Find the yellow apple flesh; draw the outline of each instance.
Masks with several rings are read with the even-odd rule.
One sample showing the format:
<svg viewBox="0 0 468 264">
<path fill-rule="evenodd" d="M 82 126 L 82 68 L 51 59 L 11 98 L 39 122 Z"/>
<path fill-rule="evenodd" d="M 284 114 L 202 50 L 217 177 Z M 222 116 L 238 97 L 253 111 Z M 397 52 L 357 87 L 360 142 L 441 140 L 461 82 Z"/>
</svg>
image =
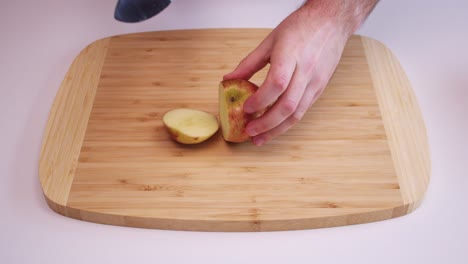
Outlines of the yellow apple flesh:
<svg viewBox="0 0 468 264">
<path fill-rule="evenodd" d="M 181 108 L 171 110 L 165 113 L 163 117 L 163 121 L 164 125 L 173 139 L 179 143 L 188 144 L 195 144 L 200 143 L 206 140 L 216 133 L 219 128 L 218 122 L 215 116 L 209 113 L 198 110 Z"/>
<path fill-rule="evenodd" d="M 244 103 L 258 88 L 256 85 L 246 80 L 235 79 L 233 80 L 228 80 L 222 81 L 219 85 L 219 112 L 223 138 L 229 142 L 236 142 L 236 143 L 248 141 L 251 137 L 246 133 L 245 129 L 248 122 L 257 117 L 257 114 L 246 114 L 243 109 Z"/>
</svg>

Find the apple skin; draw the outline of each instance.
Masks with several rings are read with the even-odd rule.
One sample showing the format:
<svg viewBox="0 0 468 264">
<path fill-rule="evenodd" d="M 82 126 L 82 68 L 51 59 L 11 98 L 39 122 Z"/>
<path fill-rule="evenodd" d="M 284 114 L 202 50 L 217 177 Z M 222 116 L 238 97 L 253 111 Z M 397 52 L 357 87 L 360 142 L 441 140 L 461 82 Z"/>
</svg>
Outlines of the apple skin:
<svg viewBox="0 0 468 264">
<path fill-rule="evenodd" d="M 225 80 L 219 83 L 219 113 L 223 137 L 225 141 L 237 143 L 248 141 L 251 137 L 246 133 L 245 129 L 248 123 L 260 115 L 256 113 L 252 114 L 245 113 L 243 109 L 244 103 L 251 95 L 257 91 L 258 86 L 246 80 L 238 79 L 233 79 L 231 80 Z"/>
</svg>

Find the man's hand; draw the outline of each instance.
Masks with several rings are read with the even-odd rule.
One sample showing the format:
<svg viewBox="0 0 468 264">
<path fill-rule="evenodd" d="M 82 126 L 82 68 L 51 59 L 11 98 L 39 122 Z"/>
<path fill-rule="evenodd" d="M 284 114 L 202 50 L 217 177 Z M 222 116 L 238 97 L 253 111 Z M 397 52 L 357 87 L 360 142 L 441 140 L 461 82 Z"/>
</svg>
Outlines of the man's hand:
<svg viewBox="0 0 468 264">
<path fill-rule="evenodd" d="M 224 76 L 224 79 L 249 79 L 258 71 L 270 63 L 270 68 L 266 78 L 256 93 L 249 98 L 244 105 L 244 112 L 253 113 L 270 107 L 262 116 L 250 122 L 247 126 L 246 131 L 251 136 L 254 144 L 260 145 L 285 132 L 303 117 L 307 110 L 318 98 L 324 90 L 338 63 L 347 40 L 367 16 L 377 2 L 376 0 L 357 0 L 353 1 L 339 0 L 317 0 L 308 2 L 289 16 L 275 29 L 268 36 L 256 49 L 243 59 L 234 71 Z"/>
</svg>

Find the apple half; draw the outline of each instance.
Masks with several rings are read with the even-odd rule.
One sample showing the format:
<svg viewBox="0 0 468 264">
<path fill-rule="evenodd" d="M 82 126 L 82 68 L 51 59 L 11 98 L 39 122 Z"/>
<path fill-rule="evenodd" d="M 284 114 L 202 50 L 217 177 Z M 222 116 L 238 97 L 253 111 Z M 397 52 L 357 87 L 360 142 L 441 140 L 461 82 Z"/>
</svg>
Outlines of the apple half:
<svg viewBox="0 0 468 264">
<path fill-rule="evenodd" d="M 256 118 L 259 114 L 251 114 L 245 113 L 243 109 L 244 103 L 258 88 L 258 86 L 248 81 L 239 79 L 234 79 L 232 80 L 225 80 L 219 83 L 219 114 L 223 137 L 225 141 L 238 143 L 248 141 L 250 137 L 245 130 L 248 122 Z"/>
<path fill-rule="evenodd" d="M 180 108 L 171 110 L 165 113 L 163 117 L 163 123 L 172 138 L 176 141 L 183 144 L 196 144 L 205 141 L 215 134 L 219 127 L 218 121 L 214 115 L 203 111 L 192 109 Z"/>
</svg>

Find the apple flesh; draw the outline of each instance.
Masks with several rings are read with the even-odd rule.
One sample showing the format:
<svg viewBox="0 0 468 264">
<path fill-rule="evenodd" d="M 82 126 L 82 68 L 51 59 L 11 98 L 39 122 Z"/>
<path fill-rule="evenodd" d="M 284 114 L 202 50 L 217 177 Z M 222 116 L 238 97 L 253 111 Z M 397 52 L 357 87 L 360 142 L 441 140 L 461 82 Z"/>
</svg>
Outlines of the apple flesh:
<svg viewBox="0 0 468 264">
<path fill-rule="evenodd" d="M 180 143 L 187 144 L 195 144 L 200 143 L 208 139 L 213 135 L 214 135 L 219 128 L 218 122 L 215 116 L 207 112 L 191 109 L 182 108 L 170 110 L 163 115 L 163 123 L 169 133 L 174 140 Z"/>
<path fill-rule="evenodd" d="M 258 114 L 246 114 L 243 109 L 244 103 L 258 88 L 258 86 L 248 81 L 239 79 L 235 79 L 233 80 L 226 80 L 219 83 L 219 113 L 223 137 L 225 141 L 238 143 L 247 141 L 251 138 L 245 131 L 246 126 L 250 120 L 257 118 Z"/>
</svg>

